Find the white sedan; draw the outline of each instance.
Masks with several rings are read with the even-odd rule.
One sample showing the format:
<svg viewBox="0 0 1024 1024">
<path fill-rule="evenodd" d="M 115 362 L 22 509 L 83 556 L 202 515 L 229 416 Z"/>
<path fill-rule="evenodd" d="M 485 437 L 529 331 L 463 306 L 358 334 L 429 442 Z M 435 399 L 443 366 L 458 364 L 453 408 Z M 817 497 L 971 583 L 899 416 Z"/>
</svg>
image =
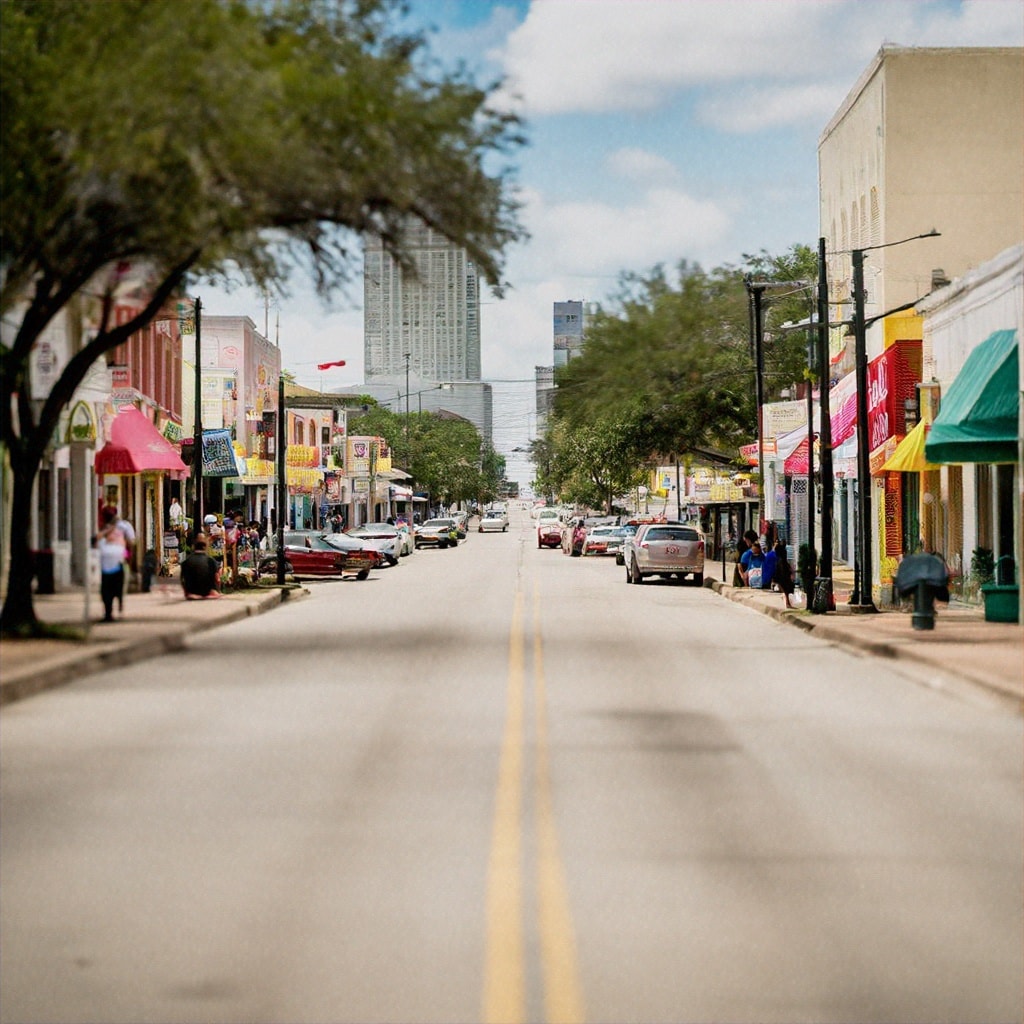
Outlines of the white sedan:
<svg viewBox="0 0 1024 1024">
<path fill-rule="evenodd" d="M 406 533 L 394 525 L 385 523 L 368 523 L 352 529 L 347 532 L 348 536 L 361 539 L 369 546 L 379 551 L 390 566 L 398 563 L 399 558 L 408 553 L 407 548 Z"/>
<path fill-rule="evenodd" d="M 492 509 L 484 512 L 478 524 L 478 532 L 506 532 L 508 528 L 508 517 L 500 510 Z"/>
</svg>

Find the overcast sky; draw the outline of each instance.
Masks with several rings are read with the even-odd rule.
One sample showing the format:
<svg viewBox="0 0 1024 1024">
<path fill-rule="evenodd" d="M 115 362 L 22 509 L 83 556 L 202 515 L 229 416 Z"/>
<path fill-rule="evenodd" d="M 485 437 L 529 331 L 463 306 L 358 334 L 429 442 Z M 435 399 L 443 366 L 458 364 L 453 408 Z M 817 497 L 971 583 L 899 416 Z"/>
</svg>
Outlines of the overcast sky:
<svg viewBox="0 0 1024 1024">
<path fill-rule="evenodd" d="M 607 301 L 622 271 L 645 272 L 657 264 L 698 263 L 707 268 L 740 262 L 745 253 L 786 251 L 793 243 L 817 244 L 817 143 L 820 133 L 883 43 L 929 46 L 1024 45 L 1023 0 L 636 0 L 411 0 L 412 18 L 435 29 L 432 48 L 447 64 L 462 61 L 483 80 L 506 80 L 502 100 L 523 115 L 530 143 L 517 160 L 524 223 L 532 238 L 508 253 L 506 298 L 483 294 L 482 361 L 484 379 L 496 381 L 495 442 L 500 451 L 526 443 L 533 429 L 531 381 L 534 367 L 552 362 L 552 303 L 557 300 Z M 361 285 L 326 311 L 303 281 L 295 281 L 292 298 L 272 305 L 269 320 L 272 338 L 278 315 L 284 363 L 304 384 L 329 390 L 363 382 Z M 250 292 L 202 294 L 207 313 L 248 315 L 263 329 L 264 303 Z M 318 374 L 315 363 L 345 358 L 347 367 Z"/>
</svg>

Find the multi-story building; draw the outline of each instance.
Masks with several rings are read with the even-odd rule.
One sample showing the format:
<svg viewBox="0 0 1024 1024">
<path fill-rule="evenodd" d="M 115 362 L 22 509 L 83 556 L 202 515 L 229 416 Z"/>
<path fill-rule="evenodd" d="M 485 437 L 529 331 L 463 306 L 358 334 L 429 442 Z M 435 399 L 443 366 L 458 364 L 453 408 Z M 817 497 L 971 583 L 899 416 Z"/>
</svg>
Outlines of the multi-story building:
<svg viewBox="0 0 1024 1024">
<path fill-rule="evenodd" d="M 205 432 L 225 429 L 236 453 L 245 461 L 246 473 L 238 477 L 204 476 L 204 509 L 218 511 L 226 507 L 241 508 L 249 519 L 265 520 L 274 504 L 272 497 L 275 485 L 272 444 L 267 443 L 273 435 L 281 364 L 280 349 L 260 333 L 248 316 L 216 316 L 203 314 L 201 318 L 201 423 Z M 185 339 L 185 366 L 183 396 L 184 423 L 190 428 L 194 423 L 194 354 L 195 339 L 194 330 Z"/>
<path fill-rule="evenodd" d="M 950 278 L 958 277 L 1024 238 L 1024 51 L 1019 48 L 908 48 L 886 45 L 879 51 L 821 134 L 818 147 L 820 225 L 828 253 L 828 275 L 833 321 L 849 320 L 852 297 L 852 250 L 865 251 L 863 307 L 866 319 L 871 398 L 871 479 L 859 483 L 871 488 L 872 592 L 878 598 L 885 594 L 898 558 L 918 543 L 913 506 L 915 487 L 906 487 L 903 475 L 881 469 L 907 430 L 902 399 L 911 397 L 921 376 L 922 319 L 913 312 L 913 303 Z M 853 336 L 841 329 L 832 334 L 833 440 L 838 442 L 835 394 L 844 387 L 842 374 L 853 370 Z M 839 556 L 852 557 L 842 538 L 853 538 L 855 472 L 836 487 Z M 854 464 L 848 447 L 835 461 L 840 474 Z M 898 362 L 906 372 L 894 379 L 890 365 Z M 935 228 L 940 237 L 917 238 Z"/>
<path fill-rule="evenodd" d="M 406 274 L 399 262 L 385 251 L 380 238 L 368 237 L 365 242 L 364 283 L 364 341 L 366 383 L 405 382 L 407 372 L 420 382 L 480 381 L 481 377 L 480 293 L 478 270 L 468 253 L 431 228 L 417 222 L 408 227 L 406 247 L 417 274 Z"/>
</svg>

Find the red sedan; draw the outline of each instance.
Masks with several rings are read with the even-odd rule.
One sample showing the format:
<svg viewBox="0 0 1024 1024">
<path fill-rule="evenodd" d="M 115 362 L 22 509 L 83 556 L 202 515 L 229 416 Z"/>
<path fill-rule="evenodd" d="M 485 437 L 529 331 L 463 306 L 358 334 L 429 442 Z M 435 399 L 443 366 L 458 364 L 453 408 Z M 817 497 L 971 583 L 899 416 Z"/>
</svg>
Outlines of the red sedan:
<svg viewBox="0 0 1024 1024">
<path fill-rule="evenodd" d="M 354 573 L 359 580 L 367 579 L 371 569 L 381 566 L 382 557 L 378 551 L 348 541 L 348 547 L 340 539 L 342 535 L 326 534 L 319 531 L 287 531 L 284 535 L 286 570 L 297 577 L 308 576 L 337 576 Z M 260 574 L 270 575 L 277 572 L 277 557 L 276 551 L 263 559 L 260 564 Z M 271 544 L 276 547 L 276 537 L 271 536 Z"/>
<path fill-rule="evenodd" d="M 537 527 L 537 544 L 538 548 L 547 547 L 552 548 L 561 546 L 562 540 L 562 524 L 556 519 L 546 518 L 541 520 Z"/>
</svg>

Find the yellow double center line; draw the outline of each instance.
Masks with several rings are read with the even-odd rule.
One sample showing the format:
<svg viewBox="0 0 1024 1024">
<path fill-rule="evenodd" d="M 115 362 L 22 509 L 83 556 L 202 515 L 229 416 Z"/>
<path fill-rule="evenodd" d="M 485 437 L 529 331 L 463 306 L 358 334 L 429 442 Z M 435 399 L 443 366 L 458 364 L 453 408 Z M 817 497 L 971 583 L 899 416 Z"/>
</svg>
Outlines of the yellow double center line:
<svg viewBox="0 0 1024 1024">
<path fill-rule="evenodd" d="M 527 1018 L 525 931 L 524 925 L 523 838 L 525 770 L 526 640 L 523 623 L 523 594 L 517 589 L 510 630 L 506 723 L 501 750 L 487 892 L 487 926 L 483 1004 L 483 1020 L 489 1024 L 522 1024 Z M 581 1024 L 585 1020 L 568 895 L 558 845 L 551 788 L 542 646 L 538 594 L 535 586 L 533 596 L 533 662 L 535 755 L 533 795 L 536 820 L 536 876 L 537 918 L 545 1017 L 551 1024 Z"/>
</svg>

